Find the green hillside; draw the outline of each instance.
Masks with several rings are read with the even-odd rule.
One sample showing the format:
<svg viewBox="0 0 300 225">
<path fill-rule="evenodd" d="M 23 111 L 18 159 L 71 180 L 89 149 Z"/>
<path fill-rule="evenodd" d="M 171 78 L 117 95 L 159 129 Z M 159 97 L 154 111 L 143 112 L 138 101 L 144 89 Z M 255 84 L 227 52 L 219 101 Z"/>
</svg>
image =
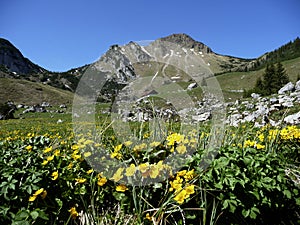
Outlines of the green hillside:
<svg viewBox="0 0 300 225">
<path fill-rule="evenodd" d="M 255 85 L 256 80 L 263 75 L 265 68 L 263 68 L 255 71 L 243 72 L 234 72 L 226 73 L 217 76 L 217 80 L 218 80 L 223 91 L 225 99 L 228 100 L 232 100 L 240 98 L 243 96 L 242 90 L 247 90 L 252 89 Z M 290 81 L 295 82 L 297 81 L 298 76 L 300 76 L 300 57 L 297 58 L 285 61 L 282 62 L 283 65 L 289 77 Z"/>
<path fill-rule="evenodd" d="M 40 83 L 32 82 L 24 80 L 18 79 L 4 78 L 0 78 L 0 102 L 12 101 L 17 104 L 21 104 L 20 103 L 28 105 L 39 104 L 44 101 L 48 102 L 53 105 L 63 104 L 68 104 L 72 103 L 73 99 L 73 93 L 47 85 Z"/>
</svg>

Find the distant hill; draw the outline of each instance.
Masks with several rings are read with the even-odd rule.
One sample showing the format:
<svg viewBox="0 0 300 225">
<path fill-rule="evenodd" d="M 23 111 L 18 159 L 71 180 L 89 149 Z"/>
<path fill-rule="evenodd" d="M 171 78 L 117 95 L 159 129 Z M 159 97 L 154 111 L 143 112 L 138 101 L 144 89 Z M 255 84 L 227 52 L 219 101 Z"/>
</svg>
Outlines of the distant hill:
<svg viewBox="0 0 300 225">
<path fill-rule="evenodd" d="M 45 101 L 53 105 L 66 104 L 72 104 L 74 94 L 68 91 L 59 89 L 48 85 L 45 85 L 41 83 L 33 82 L 25 80 L 8 78 L 0 78 L 0 103 L 4 103 L 8 101 L 12 101 L 16 104 L 20 104 L 31 105 L 40 104 Z"/>
<path fill-rule="evenodd" d="M 17 99 L 16 101 L 23 101 L 25 98 L 38 100 L 39 91 L 35 91 L 41 86 L 43 90 L 54 93 L 58 90 L 65 90 L 74 93 L 82 75 L 90 68 L 97 68 L 98 76 L 103 76 L 107 81 L 100 93 L 102 101 L 110 101 L 117 92 L 129 83 L 129 81 L 139 76 L 165 77 L 185 88 L 196 80 L 202 80 L 205 84 L 205 80 L 212 76 L 216 75 L 220 83 L 228 98 L 240 96 L 241 89 L 247 88 L 251 86 L 261 74 L 266 64 L 281 61 L 286 68 L 288 75 L 293 79 L 299 75 L 299 70 L 294 68 L 298 68 L 298 58 L 300 55 L 300 39 L 298 38 L 282 46 L 255 59 L 247 59 L 215 53 L 210 47 L 201 42 L 195 40 L 186 34 L 174 34 L 160 38 L 150 43 L 146 46 L 139 45 L 138 43 L 132 42 L 122 46 L 116 45 L 111 46 L 107 52 L 96 62 L 89 64 L 60 73 L 49 71 L 35 64 L 24 57 L 20 51 L 7 40 L 0 38 L 0 88 L 1 101 Z M 11 91 L 14 85 L 19 87 L 25 84 L 24 96 L 16 95 L 17 92 Z M 55 95 L 50 94 L 44 95 L 55 99 Z M 190 77 L 188 73 L 192 73 L 194 77 Z M 51 86 L 60 89 L 50 89 Z M 27 91 L 32 87 L 34 91 Z M 9 85 L 10 89 L 4 87 Z M 24 79 L 30 83 L 24 82 Z"/>
<path fill-rule="evenodd" d="M 268 52 L 261 56 L 257 58 L 254 62 L 249 65 L 248 69 L 251 70 L 255 70 L 260 69 L 264 67 L 269 63 L 273 63 L 280 62 L 293 59 L 300 57 L 300 38 L 298 37 L 294 40 L 289 42 L 274 50 L 275 51 Z"/>
<path fill-rule="evenodd" d="M 20 51 L 6 39 L 0 38 L 0 70 L 4 72 L 10 72 L 18 74 L 31 74 L 42 73 L 46 71 L 46 70 L 39 66 L 33 63 L 28 59 L 24 57 Z"/>
</svg>

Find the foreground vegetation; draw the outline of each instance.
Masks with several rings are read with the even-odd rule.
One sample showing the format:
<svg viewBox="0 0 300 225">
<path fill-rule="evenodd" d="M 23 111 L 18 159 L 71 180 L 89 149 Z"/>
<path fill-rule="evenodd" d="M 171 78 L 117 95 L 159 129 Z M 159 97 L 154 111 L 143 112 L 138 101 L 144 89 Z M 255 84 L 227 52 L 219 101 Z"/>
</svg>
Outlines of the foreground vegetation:
<svg viewBox="0 0 300 225">
<path fill-rule="evenodd" d="M 295 126 L 254 128 L 250 123 L 237 128 L 227 127 L 220 147 L 215 158 L 206 157 L 203 162 L 210 136 L 210 124 L 204 124 L 197 130 L 192 130 L 184 135 L 176 124 L 171 124 L 162 142 L 151 141 L 152 135 L 146 124 L 132 123 L 131 127 L 138 136 L 134 139 L 128 136 L 128 140 L 121 143 L 104 118 L 98 121 L 97 128 L 102 131 L 101 138 L 96 141 L 92 133 L 81 133 L 78 140 L 73 132 L 70 115 L 59 115 L 63 122 L 57 123 L 58 116 L 45 114 L 28 114 L 24 120 L 0 121 L 0 168 L 1 172 L 0 193 L 0 224 L 300 224 L 300 192 L 299 174 L 300 128 Z M 175 153 L 187 159 L 178 171 L 172 168 L 164 159 Z M 117 160 L 118 165 L 91 167 L 91 162 L 97 161 L 101 166 L 101 161 Z M 140 184 L 129 185 L 132 179 L 141 180 Z M 188 151 L 193 148 L 197 149 L 192 153 Z M 95 160 L 101 155 L 99 161 Z"/>
</svg>

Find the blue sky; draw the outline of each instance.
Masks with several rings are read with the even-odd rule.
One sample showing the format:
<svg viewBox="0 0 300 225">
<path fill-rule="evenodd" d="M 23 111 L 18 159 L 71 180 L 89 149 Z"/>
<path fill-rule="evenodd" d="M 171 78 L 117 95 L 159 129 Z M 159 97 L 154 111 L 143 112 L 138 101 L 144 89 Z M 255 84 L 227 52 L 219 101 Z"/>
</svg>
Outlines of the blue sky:
<svg viewBox="0 0 300 225">
<path fill-rule="evenodd" d="M 143 0 L 26 0 L 2 0 L 0 4 L 0 37 L 7 39 L 13 43 L 24 55 L 35 63 L 51 71 L 63 71 L 94 62 L 113 44 L 124 44 L 130 41 L 152 40 L 175 33 L 186 33 L 195 39 L 206 44 L 219 54 L 229 55 L 246 58 L 254 58 L 277 48 L 300 35 L 300 0 L 188 0 L 184 1 L 156 0 L 149 1 Z"/>
</svg>

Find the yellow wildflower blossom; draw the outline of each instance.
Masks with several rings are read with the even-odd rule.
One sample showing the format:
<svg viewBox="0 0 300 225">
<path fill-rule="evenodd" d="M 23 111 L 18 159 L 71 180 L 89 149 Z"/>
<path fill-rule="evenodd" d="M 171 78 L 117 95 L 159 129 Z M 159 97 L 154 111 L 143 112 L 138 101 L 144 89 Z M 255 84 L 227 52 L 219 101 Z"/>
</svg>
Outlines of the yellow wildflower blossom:
<svg viewBox="0 0 300 225">
<path fill-rule="evenodd" d="M 106 181 L 107 183 L 107 178 L 105 177 L 99 177 L 97 182 L 98 186 L 102 186 L 105 185 Z"/>
<path fill-rule="evenodd" d="M 114 180 L 116 182 L 120 181 L 123 177 L 122 173 L 124 169 L 125 168 L 118 168 L 118 169 L 114 174 L 112 178 L 112 180 Z"/>
<path fill-rule="evenodd" d="M 50 156 L 48 156 L 47 159 L 47 161 L 52 161 L 54 159 L 54 155 Z"/>
<path fill-rule="evenodd" d="M 176 149 L 179 154 L 184 154 L 186 151 L 186 147 L 182 144 L 178 146 L 177 145 Z"/>
<path fill-rule="evenodd" d="M 81 184 L 86 182 L 88 180 L 85 178 L 75 178 L 76 182 L 77 183 Z"/>
<path fill-rule="evenodd" d="M 174 134 L 169 135 L 166 140 L 168 141 L 167 145 L 172 146 L 176 143 L 178 144 L 179 143 L 183 141 L 184 139 L 184 135 L 181 135 L 177 133 L 172 133 Z"/>
<path fill-rule="evenodd" d="M 32 202 L 36 200 L 35 199 L 38 197 L 34 195 L 32 196 L 30 196 L 28 201 Z"/>
<path fill-rule="evenodd" d="M 43 153 L 47 153 L 52 151 L 52 146 L 48 147 L 43 151 Z"/>
<path fill-rule="evenodd" d="M 76 216 L 77 218 L 79 214 L 77 213 L 79 212 L 77 212 L 75 207 L 73 207 L 69 210 L 68 211 L 70 212 L 70 216 L 74 219 L 76 219 Z"/>
<path fill-rule="evenodd" d="M 91 169 L 87 171 L 87 174 L 90 174 L 95 170 Z"/>
<path fill-rule="evenodd" d="M 56 180 L 58 177 L 59 176 L 58 171 L 54 171 L 56 172 L 53 172 L 51 176 L 52 176 L 52 180 Z"/>
<path fill-rule="evenodd" d="M 86 152 L 82 155 L 84 155 L 85 158 L 86 156 L 86 158 L 90 156 L 91 156 L 92 153 L 90 152 Z"/>
<path fill-rule="evenodd" d="M 59 156 L 60 154 L 60 150 L 58 149 L 54 151 L 54 156 Z"/>
<path fill-rule="evenodd" d="M 124 145 L 127 147 L 128 147 L 133 144 L 132 143 L 131 141 L 127 141 L 123 143 L 125 144 Z"/>
<path fill-rule="evenodd" d="M 119 152 L 121 149 L 123 145 L 121 144 L 120 144 L 116 146 L 115 145 L 114 150 L 115 152 Z"/>
<path fill-rule="evenodd" d="M 31 151 L 33 147 L 30 145 L 28 145 L 28 147 L 27 145 L 25 149 L 29 152 Z"/>
<path fill-rule="evenodd" d="M 133 176 L 136 170 L 136 166 L 133 164 L 132 164 L 127 168 L 126 169 L 126 176 L 128 177 Z"/>
<path fill-rule="evenodd" d="M 263 145 L 258 143 L 259 144 L 257 144 L 254 146 L 258 149 L 264 149 L 265 147 L 265 145 Z"/>
<path fill-rule="evenodd" d="M 174 199 L 177 203 L 182 204 L 184 201 L 186 197 L 186 190 L 183 190 L 179 192 L 174 198 Z"/>
<path fill-rule="evenodd" d="M 44 160 L 42 163 L 43 166 L 47 164 L 48 164 L 49 161 L 48 160 Z"/>
<path fill-rule="evenodd" d="M 151 165 L 150 168 L 150 172 L 149 173 L 151 178 L 155 178 L 159 175 L 159 171 L 160 172 L 158 167 L 156 166 L 158 165 Z"/>
<path fill-rule="evenodd" d="M 129 189 L 123 184 L 119 184 L 121 185 L 116 186 L 116 191 L 120 192 L 124 192 Z"/>
<path fill-rule="evenodd" d="M 41 194 L 42 199 L 45 199 L 47 195 L 47 191 L 45 189 Z"/>
</svg>

